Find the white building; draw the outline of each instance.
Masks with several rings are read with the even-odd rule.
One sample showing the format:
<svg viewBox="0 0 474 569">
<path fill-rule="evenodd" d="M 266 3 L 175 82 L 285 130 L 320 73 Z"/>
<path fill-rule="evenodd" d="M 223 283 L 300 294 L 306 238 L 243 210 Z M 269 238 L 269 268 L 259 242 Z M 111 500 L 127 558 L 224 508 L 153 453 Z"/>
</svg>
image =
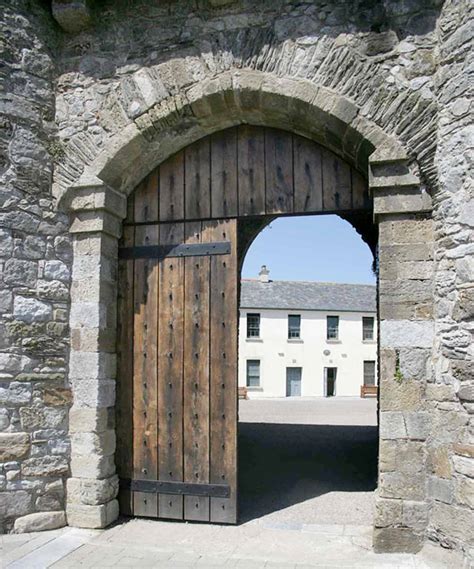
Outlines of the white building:
<svg viewBox="0 0 474 569">
<path fill-rule="evenodd" d="M 247 387 L 249 397 L 321 396 L 359 396 L 363 385 L 377 385 L 377 358 L 376 293 L 375 286 L 367 285 L 269 280 L 267 267 L 262 267 L 258 280 L 242 279 L 239 336 L 239 387 Z"/>
</svg>

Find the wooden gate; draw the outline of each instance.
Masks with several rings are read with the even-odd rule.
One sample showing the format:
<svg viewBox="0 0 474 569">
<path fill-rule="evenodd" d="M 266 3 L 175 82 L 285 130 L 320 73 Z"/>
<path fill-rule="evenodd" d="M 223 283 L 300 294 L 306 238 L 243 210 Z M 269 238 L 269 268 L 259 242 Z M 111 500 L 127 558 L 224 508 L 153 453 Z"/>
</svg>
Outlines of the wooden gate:
<svg viewBox="0 0 474 569">
<path fill-rule="evenodd" d="M 117 447 L 116 457 L 120 483 L 121 513 L 143 516 L 228 523 L 237 522 L 237 424 L 238 220 L 250 216 L 320 212 L 372 211 L 363 177 L 338 157 L 312 142 L 287 132 L 241 125 L 200 140 L 170 158 L 144 180 L 131 196 L 119 252 L 118 365 L 116 419 Z"/>
</svg>

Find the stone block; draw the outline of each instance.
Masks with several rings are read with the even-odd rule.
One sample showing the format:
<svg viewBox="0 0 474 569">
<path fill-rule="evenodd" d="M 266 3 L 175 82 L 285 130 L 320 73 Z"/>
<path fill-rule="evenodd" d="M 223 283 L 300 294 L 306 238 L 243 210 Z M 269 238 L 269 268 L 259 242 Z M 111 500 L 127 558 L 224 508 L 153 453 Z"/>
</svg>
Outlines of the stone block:
<svg viewBox="0 0 474 569">
<path fill-rule="evenodd" d="M 473 402 L 474 400 L 474 383 L 469 383 L 471 384 L 464 384 L 460 386 L 458 391 L 457 394 L 460 400 L 463 401 Z"/>
<path fill-rule="evenodd" d="M 380 413 L 380 439 L 402 439 L 407 437 L 407 432 L 403 413 L 399 412 L 386 412 L 388 411 Z"/>
<path fill-rule="evenodd" d="M 101 408 L 97 409 L 93 408 L 77 408 L 73 406 L 70 410 L 69 417 L 69 428 L 71 433 L 85 432 L 83 433 L 94 432 L 99 433 L 107 430 L 113 428 L 113 420 L 114 408 Z"/>
<path fill-rule="evenodd" d="M 425 379 L 427 375 L 427 363 L 430 356 L 430 350 L 424 349 L 403 348 L 399 350 L 399 364 L 402 375 L 407 379 Z"/>
<path fill-rule="evenodd" d="M 383 499 L 377 497 L 375 503 L 375 518 L 374 522 L 376 527 L 387 527 L 397 525 L 399 525 L 402 517 L 402 500 Z"/>
<path fill-rule="evenodd" d="M 423 546 L 424 540 L 423 535 L 421 535 L 412 529 L 408 528 L 390 528 L 375 528 L 374 533 L 374 539 L 373 544 L 375 553 L 416 553 L 420 551 Z"/>
<path fill-rule="evenodd" d="M 424 443 L 402 440 L 381 440 L 379 452 L 379 468 L 381 472 L 397 472 L 414 473 L 421 472 L 424 468 Z"/>
<path fill-rule="evenodd" d="M 427 462 L 429 471 L 439 478 L 444 478 L 448 479 L 452 477 L 452 469 L 450 457 L 451 453 L 449 446 L 439 446 L 435 447 L 428 448 L 428 453 Z"/>
<path fill-rule="evenodd" d="M 15 519 L 14 529 L 15 533 L 25 533 L 49 530 L 57 529 L 66 525 L 66 517 L 64 511 L 52 511 L 48 512 L 34 513 Z"/>
<path fill-rule="evenodd" d="M 97 408 L 112 407 L 115 403 L 115 381 L 113 380 L 102 379 L 98 381 L 93 379 L 73 379 L 71 380 L 74 399 L 74 404 L 76 407 L 91 408 Z"/>
<path fill-rule="evenodd" d="M 114 475 L 112 477 L 98 480 L 94 479 L 70 478 L 67 482 L 67 486 L 68 504 L 74 504 L 97 505 L 108 503 L 116 497 L 118 493 L 118 476 Z"/>
<path fill-rule="evenodd" d="M 474 444 L 472 444 L 456 443 L 453 448 L 455 453 L 462 456 L 474 458 Z"/>
<path fill-rule="evenodd" d="M 450 538 L 451 540 L 454 539 L 466 544 L 474 544 L 474 537 L 472 529 L 474 526 L 474 510 L 470 510 L 464 507 L 459 507 L 438 502 L 434 502 L 432 506 L 430 521 L 430 525 L 437 529 L 437 531 Z"/>
<path fill-rule="evenodd" d="M 417 501 L 421 501 L 425 499 L 425 477 L 424 473 L 409 474 L 401 472 L 388 472 L 380 474 L 379 495 L 382 498 L 401 499 Z"/>
<path fill-rule="evenodd" d="M 34 287 L 36 283 L 38 272 L 38 264 L 36 261 L 22 260 L 13 258 L 7 260 L 5 263 L 3 273 L 3 279 L 6 284 L 11 285 Z"/>
<path fill-rule="evenodd" d="M 114 379 L 116 375 L 116 355 L 111 353 L 103 352 L 80 352 L 71 350 L 70 357 L 70 379 Z"/>
<path fill-rule="evenodd" d="M 0 524 L 4 519 L 25 515 L 31 512 L 32 506 L 32 496 L 30 492 L 20 490 L 22 491 L 0 492 Z"/>
<path fill-rule="evenodd" d="M 380 381 L 380 408 L 382 412 L 391 411 L 414 411 L 419 409 L 421 405 L 423 387 L 421 383 L 417 381 L 405 379 L 398 383 L 392 375 L 392 378 Z"/>
<path fill-rule="evenodd" d="M 426 502 L 403 501 L 402 510 L 402 516 L 401 521 L 403 526 L 414 529 L 420 532 L 424 531 L 427 526 L 429 518 L 429 504 Z"/>
<path fill-rule="evenodd" d="M 73 454 L 71 458 L 71 475 L 76 478 L 102 479 L 109 478 L 115 474 L 115 465 L 113 455 L 107 456 L 93 455 L 89 456 L 77 455 Z"/>
<path fill-rule="evenodd" d="M 38 456 L 40 457 L 29 458 L 22 463 L 21 468 L 22 475 L 26 477 L 50 477 L 61 476 L 67 474 L 69 469 L 67 459 L 61 456 Z"/>
<path fill-rule="evenodd" d="M 389 320 L 382 320 L 380 324 L 380 336 L 381 346 L 385 348 L 432 348 L 434 337 L 434 323 L 430 321 Z"/>
<path fill-rule="evenodd" d="M 428 490 L 429 496 L 438 501 L 449 504 L 453 502 L 454 489 L 454 485 L 452 480 L 444 479 L 433 476 L 429 478 L 428 485 Z"/>
<path fill-rule="evenodd" d="M 464 505 L 474 510 L 474 478 L 462 477 L 457 477 L 456 481 L 455 498 L 458 504 Z"/>
<path fill-rule="evenodd" d="M 107 305 L 102 303 L 90 302 L 76 302 L 74 300 L 71 304 L 70 317 L 70 328 L 105 328 L 107 324 L 106 315 L 107 317 Z"/>
<path fill-rule="evenodd" d="M 27 383 L 17 382 L 12 382 L 5 388 L 0 386 L 0 400 L 3 405 L 14 406 L 22 405 L 27 404 L 31 401 L 32 389 L 31 385 Z"/>
<path fill-rule="evenodd" d="M 67 410 L 64 408 L 31 406 L 33 407 L 22 407 L 19 412 L 21 424 L 22 428 L 29 431 L 41 429 L 64 429 L 67 425 Z"/>
<path fill-rule="evenodd" d="M 69 406 L 72 402 L 72 393 L 70 388 L 58 387 L 41 387 L 40 391 L 42 400 L 46 405 L 55 406 Z"/>
<path fill-rule="evenodd" d="M 453 463 L 455 472 L 469 477 L 474 478 L 474 458 L 465 456 L 453 456 Z"/>
<path fill-rule="evenodd" d="M 425 440 L 429 436 L 431 428 L 431 423 L 430 414 L 427 412 L 409 412 L 405 414 L 405 419 L 408 437 L 412 439 Z"/>
<path fill-rule="evenodd" d="M 66 511 L 68 526 L 97 529 L 106 527 L 116 520 L 119 513 L 118 502 L 117 500 L 113 500 L 105 504 L 95 506 L 89 505 L 68 504 Z"/>
<path fill-rule="evenodd" d="M 52 319 L 52 308 L 50 304 L 33 298 L 16 295 L 14 301 L 13 315 L 16 319 L 27 323 L 48 321 Z"/>
<path fill-rule="evenodd" d="M 26 433 L 0 433 L 0 462 L 23 459 L 29 452 L 30 448 L 30 436 Z"/>
<path fill-rule="evenodd" d="M 116 439 L 114 430 L 107 430 L 100 433 L 90 433 L 80 432 L 72 434 L 71 439 L 72 450 L 75 456 L 80 455 L 90 455 L 111 456 L 115 451 L 115 445 Z"/>
</svg>

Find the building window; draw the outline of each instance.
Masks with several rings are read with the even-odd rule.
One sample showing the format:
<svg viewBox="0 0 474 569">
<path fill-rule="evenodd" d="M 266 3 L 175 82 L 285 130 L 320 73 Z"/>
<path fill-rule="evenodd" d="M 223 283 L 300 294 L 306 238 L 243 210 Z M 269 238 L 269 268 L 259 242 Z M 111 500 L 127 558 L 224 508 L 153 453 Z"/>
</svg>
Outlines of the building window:
<svg viewBox="0 0 474 569">
<path fill-rule="evenodd" d="M 247 372 L 246 383 L 247 387 L 260 387 L 260 360 L 247 360 Z"/>
<path fill-rule="evenodd" d="M 250 314 L 250 312 L 247 316 L 247 338 L 260 338 L 260 314 L 254 313 Z"/>
<path fill-rule="evenodd" d="M 362 323 L 363 331 L 362 329 L 363 337 L 363 341 L 369 341 L 374 340 L 374 317 L 363 317 L 362 319 Z"/>
<path fill-rule="evenodd" d="M 339 336 L 339 317 L 337 316 L 327 316 L 327 339 L 330 340 L 338 340 Z"/>
<path fill-rule="evenodd" d="M 301 332 L 301 315 L 288 315 L 288 339 L 299 339 Z"/>
<path fill-rule="evenodd" d="M 375 384 L 375 361 L 364 361 L 364 385 L 367 386 L 374 386 Z"/>
</svg>

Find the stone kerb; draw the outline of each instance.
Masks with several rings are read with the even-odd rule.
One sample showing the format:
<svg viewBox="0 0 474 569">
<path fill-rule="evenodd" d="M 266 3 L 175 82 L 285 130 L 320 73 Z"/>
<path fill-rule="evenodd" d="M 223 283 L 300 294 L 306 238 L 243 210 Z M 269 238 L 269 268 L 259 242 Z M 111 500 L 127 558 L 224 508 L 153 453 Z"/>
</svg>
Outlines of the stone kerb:
<svg viewBox="0 0 474 569">
<path fill-rule="evenodd" d="M 71 213 L 71 233 L 73 237 L 73 260 L 70 325 L 71 332 L 70 379 L 73 391 L 73 405 L 70 411 L 71 459 L 71 477 L 67 483 L 67 502 L 66 511 L 68 524 L 79 527 L 98 528 L 108 526 L 118 515 L 118 503 L 116 499 L 118 484 L 114 463 L 115 441 L 114 416 L 116 366 L 115 346 L 116 308 L 117 241 L 121 230 L 121 222 L 126 212 L 126 197 L 103 185 L 77 187 L 68 206 Z"/>
</svg>

